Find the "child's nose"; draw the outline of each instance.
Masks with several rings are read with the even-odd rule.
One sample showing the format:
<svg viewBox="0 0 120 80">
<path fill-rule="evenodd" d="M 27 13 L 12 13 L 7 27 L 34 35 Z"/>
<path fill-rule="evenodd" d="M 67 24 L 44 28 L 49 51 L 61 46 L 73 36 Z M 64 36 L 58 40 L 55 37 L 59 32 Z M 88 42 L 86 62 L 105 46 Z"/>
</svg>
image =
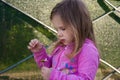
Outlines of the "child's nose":
<svg viewBox="0 0 120 80">
<path fill-rule="evenodd" d="M 57 31 L 59 32 L 57 33 L 58 37 L 62 37 L 62 32 L 61 31 Z"/>
</svg>

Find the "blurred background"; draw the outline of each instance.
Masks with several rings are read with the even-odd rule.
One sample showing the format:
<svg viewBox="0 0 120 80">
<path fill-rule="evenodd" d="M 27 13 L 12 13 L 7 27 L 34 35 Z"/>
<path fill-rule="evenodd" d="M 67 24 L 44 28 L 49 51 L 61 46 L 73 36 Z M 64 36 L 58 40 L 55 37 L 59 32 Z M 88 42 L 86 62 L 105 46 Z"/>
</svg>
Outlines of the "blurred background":
<svg viewBox="0 0 120 80">
<path fill-rule="evenodd" d="M 32 54 L 27 48 L 27 46 L 30 40 L 34 38 L 38 38 L 45 45 L 47 49 L 47 52 L 50 53 L 52 49 L 52 45 L 51 45 L 56 39 L 56 33 L 50 28 L 53 28 L 50 22 L 49 16 L 52 9 L 55 5 L 57 3 L 62 0 L 1 0 L 0 3 L 0 80 L 43 80 L 40 74 L 40 70 L 36 65 L 32 56 Z M 95 34 L 99 50 L 100 50 L 101 62 L 98 70 L 97 75 L 95 80 L 120 80 L 120 51 L 120 0 L 83 0 L 87 7 L 90 12 L 90 13 L 93 23 Z M 105 62 L 109 63 L 109 65 L 105 63 Z"/>
</svg>

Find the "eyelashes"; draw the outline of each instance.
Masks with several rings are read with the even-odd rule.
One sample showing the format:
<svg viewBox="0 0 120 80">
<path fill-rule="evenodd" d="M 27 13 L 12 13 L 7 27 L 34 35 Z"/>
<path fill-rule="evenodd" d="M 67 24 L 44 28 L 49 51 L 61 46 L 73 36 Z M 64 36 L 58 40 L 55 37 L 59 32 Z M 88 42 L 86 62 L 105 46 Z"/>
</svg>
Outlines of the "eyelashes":
<svg viewBox="0 0 120 80">
<path fill-rule="evenodd" d="M 63 28 L 59 28 L 61 29 L 56 29 L 57 33 L 59 31 L 65 31 L 67 29 Z"/>
<path fill-rule="evenodd" d="M 63 31 L 67 29 L 63 28 L 60 30 L 64 30 Z"/>
</svg>

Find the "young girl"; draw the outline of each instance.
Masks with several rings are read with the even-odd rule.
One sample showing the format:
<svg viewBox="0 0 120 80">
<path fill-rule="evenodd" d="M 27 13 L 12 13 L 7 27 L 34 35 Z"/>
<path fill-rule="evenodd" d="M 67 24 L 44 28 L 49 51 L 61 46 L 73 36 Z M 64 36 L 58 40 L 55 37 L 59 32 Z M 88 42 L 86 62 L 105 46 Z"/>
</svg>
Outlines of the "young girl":
<svg viewBox="0 0 120 80">
<path fill-rule="evenodd" d="M 29 49 L 34 53 L 34 57 L 37 64 L 41 69 L 41 74 L 45 80 L 94 80 L 98 68 L 99 62 L 99 55 L 98 51 L 96 47 L 95 39 L 93 29 L 92 22 L 90 18 L 89 13 L 82 1 L 78 0 L 63 0 L 63 1 L 57 4 L 53 9 L 51 13 L 50 19 L 54 26 L 57 31 L 58 39 L 58 40 L 52 53 L 50 56 L 48 56 L 43 45 L 36 39 L 31 40 L 29 44 L 28 49 Z"/>
</svg>

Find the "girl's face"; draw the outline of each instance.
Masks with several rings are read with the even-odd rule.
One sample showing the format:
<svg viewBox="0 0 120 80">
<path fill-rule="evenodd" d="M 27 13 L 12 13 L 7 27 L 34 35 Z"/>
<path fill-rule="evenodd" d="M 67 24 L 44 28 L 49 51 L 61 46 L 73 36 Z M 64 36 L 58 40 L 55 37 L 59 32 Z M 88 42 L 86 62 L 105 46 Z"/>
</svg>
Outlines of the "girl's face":
<svg viewBox="0 0 120 80">
<path fill-rule="evenodd" d="M 52 21 L 53 25 L 57 31 L 58 38 L 62 44 L 63 43 L 65 45 L 67 45 L 72 42 L 74 41 L 74 34 L 72 29 L 70 25 L 65 25 L 60 16 L 58 15 L 54 15 Z"/>
</svg>

